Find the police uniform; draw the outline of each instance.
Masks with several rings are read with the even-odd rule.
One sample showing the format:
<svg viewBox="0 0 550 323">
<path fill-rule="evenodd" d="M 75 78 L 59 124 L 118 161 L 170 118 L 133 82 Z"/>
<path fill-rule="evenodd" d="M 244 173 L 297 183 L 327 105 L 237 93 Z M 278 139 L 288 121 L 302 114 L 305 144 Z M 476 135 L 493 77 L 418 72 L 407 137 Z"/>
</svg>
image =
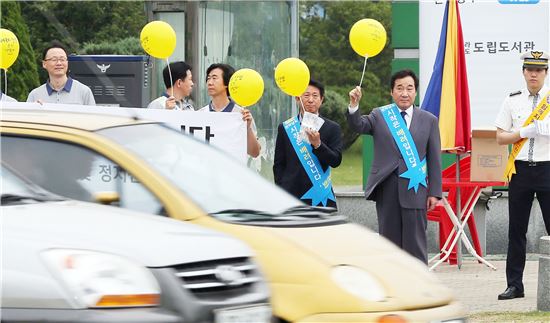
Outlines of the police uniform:
<svg viewBox="0 0 550 323">
<path fill-rule="evenodd" d="M 547 233 L 550 233 L 550 136 L 544 136 L 539 134 L 525 142 L 515 161 L 516 173 L 511 178 L 509 185 L 509 223 L 507 260 L 506 264 L 507 288 L 505 292 L 499 295 L 498 299 L 510 299 L 524 296 L 523 276 L 526 254 L 526 237 L 531 209 L 534 197 L 536 196 L 542 211 Z M 543 85 L 538 93 L 531 94 L 527 88 L 510 93 L 504 101 L 495 122 L 496 127 L 508 132 L 515 132 L 519 131 L 534 109 L 550 90 L 549 86 Z M 524 68 L 541 68 L 546 69 L 546 78 L 548 66 L 548 54 L 541 52 L 530 52 L 522 55 Z"/>
</svg>

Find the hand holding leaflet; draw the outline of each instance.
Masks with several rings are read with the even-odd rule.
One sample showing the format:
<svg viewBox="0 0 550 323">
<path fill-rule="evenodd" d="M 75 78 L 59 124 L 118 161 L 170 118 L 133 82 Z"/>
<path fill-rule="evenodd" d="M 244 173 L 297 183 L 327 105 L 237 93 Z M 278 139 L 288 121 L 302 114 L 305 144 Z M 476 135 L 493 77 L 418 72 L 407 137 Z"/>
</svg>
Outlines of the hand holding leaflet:
<svg viewBox="0 0 550 323">
<path fill-rule="evenodd" d="M 300 132 L 300 136 L 302 140 L 308 143 L 310 143 L 307 135 L 305 131 L 308 128 L 314 131 L 319 131 L 324 122 L 324 120 L 317 115 L 306 111 L 303 115 Z"/>
</svg>

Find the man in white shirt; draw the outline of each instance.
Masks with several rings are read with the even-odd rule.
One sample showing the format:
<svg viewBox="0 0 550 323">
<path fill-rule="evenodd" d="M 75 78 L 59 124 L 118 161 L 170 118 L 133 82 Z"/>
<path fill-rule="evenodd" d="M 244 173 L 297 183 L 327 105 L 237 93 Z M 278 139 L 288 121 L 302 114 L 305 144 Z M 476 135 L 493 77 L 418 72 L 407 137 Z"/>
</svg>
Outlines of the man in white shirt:
<svg viewBox="0 0 550 323">
<path fill-rule="evenodd" d="M 191 93 L 194 85 L 192 77 L 191 67 L 186 63 L 182 61 L 178 61 L 170 64 L 163 69 L 163 78 L 166 89 L 163 95 L 152 101 L 147 107 L 148 108 L 190 111 L 194 111 L 194 107 L 187 100 Z"/>
<path fill-rule="evenodd" d="M 523 74 L 526 84 L 526 88 L 509 94 L 505 99 L 495 122 L 497 129 L 497 142 L 501 145 L 513 144 L 518 152 L 515 156 L 514 164 L 516 173 L 511 176 L 509 186 L 509 199 L 508 203 L 509 217 L 508 247 L 506 268 L 507 282 L 507 288 L 502 294 L 498 295 L 498 300 L 504 300 L 524 297 L 523 274 L 526 257 L 526 237 L 533 200 L 536 194 L 541 209 L 547 233 L 550 233 L 550 136 L 543 135 L 538 132 L 534 122 L 525 125 L 535 109 L 541 104 L 550 110 L 550 88 L 544 83 L 548 73 L 548 61 L 549 55 L 540 51 L 532 51 L 521 56 L 523 63 Z M 539 118 L 539 121 L 548 122 L 548 115 L 544 118 Z"/>
<path fill-rule="evenodd" d="M 68 66 L 68 56 L 67 51 L 63 45 L 57 41 L 53 41 L 43 52 L 43 57 L 42 66 L 48 72 L 49 78 L 46 83 L 37 88 L 33 89 L 28 95 L 27 102 L 48 103 L 76 104 L 89 105 L 96 105 L 95 100 L 90 88 L 82 83 L 67 76 Z"/>
<path fill-rule="evenodd" d="M 243 115 L 243 120 L 247 122 L 247 154 L 252 157 L 257 157 L 260 153 L 261 146 L 258 141 L 256 127 L 252 115 L 248 109 L 238 106 L 229 96 L 229 91 L 228 87 L 229 81 L 235 70 L 229 64 L 213 64 L 208 67 L 206 80 L 208 95 L 212 98 L 209 104 L 198 111 L 205 112 L 239 112 Z"/>
</svg>

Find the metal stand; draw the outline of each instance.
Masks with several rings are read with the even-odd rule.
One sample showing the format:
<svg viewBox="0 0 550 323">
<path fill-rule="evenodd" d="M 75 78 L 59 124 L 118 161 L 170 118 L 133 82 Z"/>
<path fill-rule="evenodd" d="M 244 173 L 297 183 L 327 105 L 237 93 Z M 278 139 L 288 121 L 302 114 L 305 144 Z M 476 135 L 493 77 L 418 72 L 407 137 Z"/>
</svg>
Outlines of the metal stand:
<svg viewBox="0 0 550 323">
<path fill-rule="evenodd" d="M 443 262 L 448 259 L 455 245 L 460 242 L 463 242 L 469 253 L 482 263 L 494 270 L 497 268 L 495 267 L 480 256 L 477 253 L 465 234 L 464 228 L 472 212 L 475 205 L 472 201 L 477 201 L 481 192 L 481 188 L 476 188 L 466 203 L 467 207 L 465 215 L 461 222 L 454 212 L 447 199 L 443 196 L 443 205 L 453 224 L 455 225 L 439 254 L 436 255 L 428 261 L 431 262 L 443 255 L 435 264 L 430 267 L 430 271 L 434 270 L 439 265 Z M 458 262 L 458 251 L 457 253 L 457 264 Z M 457 245 L 461 246 L 461 243 Z"/>
</svg>

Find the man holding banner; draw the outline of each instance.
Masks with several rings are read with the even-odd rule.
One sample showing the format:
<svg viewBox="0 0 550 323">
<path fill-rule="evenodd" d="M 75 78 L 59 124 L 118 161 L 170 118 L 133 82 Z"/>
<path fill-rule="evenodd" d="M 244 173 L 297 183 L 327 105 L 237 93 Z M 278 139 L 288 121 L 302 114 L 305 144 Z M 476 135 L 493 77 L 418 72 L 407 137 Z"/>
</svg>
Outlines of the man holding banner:
<svg viewBox="0 0 550 323">
<path fill-rule="evenodd" d="M 256 126 L 250 110 L 241 107 L 234 102 L 230 97 L 229 88 L 228 88 L 230 80 L 235 71 L 233 67 L 227 64 L 216 63 L 211 65 L 207 68 L 206 75 L 207 73 L 206 82 L 208 95 L 212 98 L 209 104 L 198 110 L 202 112 L 237 112 L 242 114 L 243 119 L 247 124 L 247 154 L 251 157 L 255 158 L 259 156 L 261 150 L 261 146 L 258 140 Z"/>
<path fill-rule="evenodd" d="M 330 175 L 330 168 L 338 167 L 342 159 L 342 138 L 341 127 L 336 123 L 319 115 L 319 111 L 324 99 L 324 85 L 314 80 L 310 80 L 307 89 L 300 97 L 296 97 L 297 106 L 303 105 L 298 116 L 293 117 L 279 125 L 276 141 L 273 170 L 275 183 L 291 194 L 302 200 L 306 203 L 313 206 L 326 206 L 336 208 L 336 200 L 333 190 Z M 301 129 L 304 118 L 304 110 L 320 124 L 320 128 L 316 129 L 307 128 L 302 132 Z M 307 136 L 307 141 L 299 133 L 303 132 Z"/>
<path fill-rule="evenodd" d="M 192 78 L 191 68 L 185 61 L 179 61 L 168 64 L 163 70 L 163 79 L 166 89 L 166 91 L 161 96 L 149 103 L 148 108 L 187 111 L 194 111 L 194 108 L 188 100 L 194 85 Z"/>
<path fill-rule="evenodd" d="M 524 297 L 523 274 L 526 257 L 526 236 L 528 229 L 531 208 L 535 194 L 540 205 L 547 233 L 550 233 L 550 136 L 549 132 L 550 126 L 550 88 L 544 84 L 548 71 L 548 63 L 549 55 L 541 51 L 532 51 L 521 56 L 523 63 L 523 75 L 526 82 L 526 88 L 509 94 L 504 101 L 495 123 L 497 130 L 497 142 L 501 145 L 513 144 L 506 169 L 505 176 L 509 184 L 509 223 L 507 261 L 506 265 L 507 287 L 505 291 L 498 296 L 498 300 L 504 300 Z"/>
<path fill-rule="evenodd" d="M 374 142 L 374 158 L 365 189 L 365 197 L 376 202 L 379 233 L 410 254 L 427 264 L 427 211 L 432 210 L 442 195 L 441 148 L 438 119 L 430 113 L 420 109 L 414 105 L 418 83 L 418 79 L 412 70 L 400 70 L 391 77 L 391 94 L 395 103 L 374 109 L 370 114 L 361 116 L 359 112 L 359 104 L 362 94 L 359 85 L 349 92 L 350 101 L 347 118 L 350 127 L 359 133 L 372 135 Z"/>
</svg>

